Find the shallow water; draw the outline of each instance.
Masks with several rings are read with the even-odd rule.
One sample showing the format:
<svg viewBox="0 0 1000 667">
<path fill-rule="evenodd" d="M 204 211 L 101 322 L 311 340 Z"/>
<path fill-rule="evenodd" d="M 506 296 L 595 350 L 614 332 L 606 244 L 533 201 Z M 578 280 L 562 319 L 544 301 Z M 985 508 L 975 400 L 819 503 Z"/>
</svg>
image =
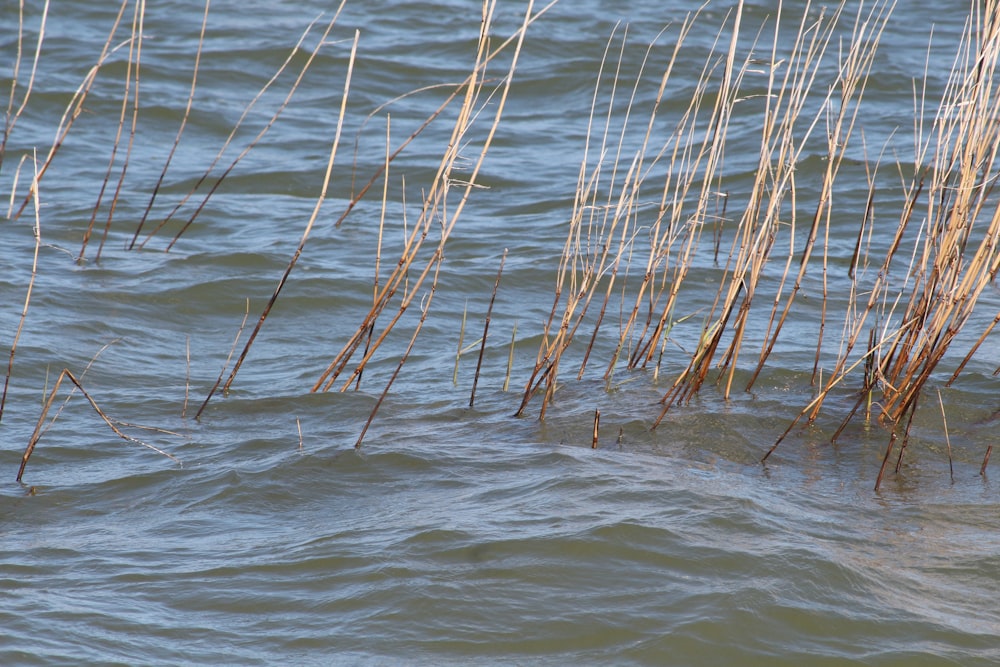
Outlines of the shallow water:
<svg viewBox="0 0 1000 667">
<path fill-rule="evenodd" d="M 616 105 L 624 105 L 649 43 L 670 22 L 649 59 L 635 109 L 651 100 L 689 3 L 576 3 L 557 5 L 530 29 L 495 145 L 451 240 L 428 318 L 410 357 L 356 452 L 355 444 L 417 321 L 412 312 L 362 377 L 359 391 L 309 392 L 371 303 L 382 181 L 338 229 L 333 226 L 352 194 L 384 158 L 385 112 L 366 118 L 376 107 L 407 91 L 465 78 L 474 54 L 481 10 L 454 2 L 348 4 L 286 111 L 222 185 L 170 252 L 161 252 L 186 218 L 170 223 L 140 251 L 127 251 L 183 116 L 203 6 L 176 1 L 147 9 L 138 129 L 129 168 L 99 260 L 96 251 L 109 211 L 105 198 L 83 261 L 75 262 L 107 167 L 121 105 L 127 46 L 114 53 L 40 188 L 42 247 L 28 315 L 16 349 L 0 449 L 0 664 L 762 664 L 985 665 L 1000 662 L 1000 518 L 995 481 L 978 471 L 994 431 L 996 349 L 989 340 L 954 387 L 940 387 L 948 419 L 947 439 L 933 391 L 917 415 L 903 465 L 872 491 L 890 433 L 856 419 L 833 446 L 829 438 L 854 403 L 853 386 L 832 395 L 815 425 L 796 428 L 764 467 L 758 461 L 810 398 L 818 284 L 807 281 L 792 324 L 752 390 L 726 398 L 713 382 L 651 430 L 661 399 L 701 333 L 699 316 L 677 323 L 660 372 L 617 370 L 609 386 L 601 378 L 613 351 L 618 312 L 580 381 L 575 379 L 591 329 L 581 333 L 544 421 L 536 399 L 522 418 L 513 417 L 537 352 L 572 208 L 594 87 L 608 38 L 616 54 L 628 25 Z M 282 62 L 309 22 L 332 5 L 213 2 L 192 118 L 140 241 L 198 181 L 248 103 Z M 912 160 L 912 78 L 923 71 L 933 22 L 928 88 L 943 87 L 963 24 L 962 14 L 905 7 L 890 20 L 872 75 L 863 116 L 867 153 L 856 142 L 845 180 L 864 178 L 862 161 L 888 144 L 903 165 Z M 70 1 L 51 8 L 35 89 L 12 134 L 0 175 L 0 192 L 10 193 L 20 156 L 48 149 L 68 100 L 98 56 L 117 9 Z M 193 418 L 225 364 L 245 313 L 252 328 L 292 255 L 320 192 L 355 27 L 361 34 L 342 141 L 327 200 L 308 244 L 228 395 L 213 397 L 199 420 Z M 393 164 L 383 267 L 394 262 L 455 121 L 448 113 Z M 9 351 L 30 277 L 34 244 L 31 211 L 2 225 L 0 340 Z M 127 434 L 176 456 L 181 465 L 115 435 L 78 394 L 44 433 L 20 483 L 13 480 L 46 396 L 63 367 L 72 371 L 108 416 L 161 431 L 122 426 Z M 730 6 L 710 4 L 693 28 L 664 117 L 681 109 Z M 862 180 L 838 193 L 831 264 L 844 269 L 867 197 Z M 464 346 L 477 342 L 503 250 L 509 252 L 493 311 L 474 408 L 469 406 L 478 345 L 454 366 L 463 310 L 468 310 Z M 395 146 L 441 103 L 449 89 L 433 88 L 389 106 Z M 256 106 L 219 165 L 227 166 L 277 110 L 293 77 L 287 74 Z M 708 255 L 689 274 L 688 313 L 709 307 L 718 285 L 718 267 Z M 756 164 L 734 149 L 728 158 L 737 192 Z M 493 41 L 517 28 L 521 7 L 501 7 Z M 800 162 L 803 200 L 823 163 L 818 152 Z M 733 145 L 753 142 L 752 114 L 734 120 Z M 891 230 L 895 195 L 887 172 L 881 214 Z M 776 11 L 772 2 L 746 6 L 748 26 Z M 1000 297 L 992 286 L 983 296 L 982 321 L 993 319 Z M 17 45 L 9 31 L 1 37 L 4 62 L 13 63 Z M 741 361 L 734 388 L 749 380 L 753 350 Z M 32 45 L 40 17 L 27 9 L 26 44 Z M 510 338 L 516 341 L 509 389 L 504 391 Z M 594 410 L 601 412 L 598 449 L 591 449 Z M 65 379 L 50 419 L 70 389 Z M 803 7 L 785 7 L 792 25 Z M 303 43 L 312 49 L 320 24 Z"/>
</svg>

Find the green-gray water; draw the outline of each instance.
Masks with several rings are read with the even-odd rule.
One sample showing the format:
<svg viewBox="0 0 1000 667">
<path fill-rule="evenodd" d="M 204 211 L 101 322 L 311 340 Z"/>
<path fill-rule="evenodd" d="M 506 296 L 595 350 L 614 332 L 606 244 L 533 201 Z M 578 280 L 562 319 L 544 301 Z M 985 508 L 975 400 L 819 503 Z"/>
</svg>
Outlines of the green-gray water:
<svg viewBox="0 0 1000 667">
<path fill-rule="evenodd" d="M 382 181 L 337 229 L 333 223 L 384 158 L 387 112 L 394 147 L 439 106 L 452 87 L 429 88 L 368 114 L 407 91 L 464 80 L 472 64 L 482 11 L 475 2 L 349 3 L 283 115 L 232 172 L 169 253 L 162 250 L 201 200 L 199 196 L 141 250 L 127 250 L 183 117 L 204 6 L 182 1 L 146 7 L 136 137 L 101 257 L 96 256 L 127 145 L 132 111 L 83 262 L 75 262 L 111 157 L 124 89 L 133 6 L 72 130 L 39 186 L 39 263 L 0 431 L 0 665 L 165 664 L 762 664 L 988 665 L 1000 663 L 1000 519 L 994 473 L 978 474 L 995 429 L 997 351 L 989 339 L 953 387 L 936 377 L 916 418 L 903 467 L 872 492 L 890 431 L 857 418 L 833 446 L 828 439 L 854 403 L 853 385 L 832 396 L 815 424 L 795 429 L 764 467 L 758 460 L 810 399 L 818 284 L 807 281 L 790 326 L 752 390 L 725 398 L 713 382 L 651 430 L 663 394 L 686 363 L 720 281 L 710 252 L 693 265 L 685 319 L 676 323 L 659 372 L 617 370 L 609 387 L 602 378 L 615 338 L 599 339 L 584 378 L 574 379 L 591 330 L 581 333 L 544 421 L 537 400 L 514 418 L 551 305 L 602 55 L 610 38 L 613 64 L 627 33 L 616 104 L 622 112 L 650 42 L 656 39 L 633 108 L 651 100 L 690 2 L 562 2 L 529 28 L 497 138 L 451 240 L 425 326 L 357 452 L 353 446 L 410 338 L 419 300 L 352 391 L 309 392 L 371 305 Z M 336 6 L 323 3 L 217 3 L 212 3 L 192 114 L 140 241 L 196 183 L 255 94 L 278 69 L 309 22 L 326 11 L 302 46 L 309 51 Z M 892 165 L 912 163 L 914 80 L 939 92 L 949 75 L 967 9 L 905 4 L 890 19 L 869 80 L 851 164 L 856 171 L 885 149 L 884 230 L 895 224 Z M 118 8 L 76 1 L 51 6 L 34 90 L 9 139 L 0 176 L 0 195 L 9 198 L 21 156 L 47 153 L 69 99 L 98 58 Z M 308 243 L 228 395 L 215 395 L 198 421 L 192 419 L 226 362 L 249 301 L 249 318 L 237 355 L 294 252 L 320 192 L 356 27 L 361 32 L 342 139 L 327 198 Z M 450 109 L 391 166 L 382 271 L 391 270 L 454 124 Z M 31 207 L 17 220 L 0 220 L 0 342 L 6 360 L 31 278 L 34 217 Z M 182 465 L 114 434 L 82 397 L 76 394 L 41 438 L 20 484 L 14 477 L 45 400 L 63 367 L 71 370 L 110 418 L 172 431 L 121 430 L 178 458 Z M 733 3 L 707 7 L 680 57 L 664 115 L 682 108 Z M 831 263 L 842 276 L 866 203 L 866 184 L 839 183 Z M 246 120 L 216 171 L 224 169 L 266 124 L 306 59 L 303 50 Z M 0 5 L 3 108 L 16 55 L 17 4 Z M 501 254 L 508 254 L 491 321 L 474 408 L 468 407 L 480 337 Z M 28 76 L 42 9 L 27 6 L 19 101 Z M 736 201 L 757 160 L 734 149 L 727 158 Z M 499 7 L 494 44 L 517 29 L 523 5 Z M 824 164 L 818 155 L 800 158 L 798 180 L 805 199 Z M 745 6 L 747 39 L 778 8 L 770 2 Z M 1000 297 L 992 285 L 984 292 L 981 320 L 993 319 Z M 737 117 L 731 131 L 735 145 L 760 129 Z M 30 157 L 19 170 L 15 209 L 31 181 Z M 467 308 L 464 354 L 452 381 L 462 315 Z M 624 140 L 632 150 L 646 129 L 643 115 Z M 516 340 L 509 390 L 503 391 L 511 336 Z M 797 1 L 783 8 L 793 27 L 804 11 Z M 601 411 L 598 449 L 591 449 L 594 410 Z M 508 60 L 486 71 L 499 86 Z M 947 440 L 936 397 L 940 388 L 947 415 Z M 753 363 L 743 358 L 737 376 L 745 384 Z M 64 380 L 50 419 L 71 390 Z M 857 6 L 849 5 L 842 30 L 849 31 Z M 836 47 L 823 71 L 836 71 Z"/>
</svg>

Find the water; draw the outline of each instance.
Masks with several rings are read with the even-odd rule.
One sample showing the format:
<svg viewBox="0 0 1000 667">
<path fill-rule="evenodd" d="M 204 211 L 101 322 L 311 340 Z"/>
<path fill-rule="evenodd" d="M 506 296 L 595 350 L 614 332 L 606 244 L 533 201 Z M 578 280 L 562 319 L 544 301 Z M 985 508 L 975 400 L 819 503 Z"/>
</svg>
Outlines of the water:
<svg viewBox="0 0 1000 667">
<path fill-rule="evenodd" d="M 418 301 L 363 375 L 359 392 L 309 392 L 370 305 L 382 181 L 339 228 L 332 226 L 352 194 L 384 159 L 385 113 L 367 114 L 405 91 L 465 78 L 474 52 L 481 10 L 461 3 L 350 3 L 279 121 L 234 170 L 169 253 L 161 252 L 186 218 L 169 223 L 141 251 L 127 250 L 183 116 L 203 6 L 178 2 L 147 8 L 138 130 L 127 175 L 100 258 L 96 255 L 125 142 L 82 262 L 75 261 L 107 167 L 119 116 L 127 46 L 114 53 L 40 188 L 42 247 L 28 314 L 18 345 L 2 429 L 0 505 L 0 664 L 769 664 L 985 665 L 999 662 L 1000 517 L 995 482 L 978 470 L 992 435 L 997 355 L 989 340 L 955 387 L 940 386 L 949 424 L 947 440 L 933 390 L 917 415 L 901 470 L 873 491 L 889 431 L 855 419 L 835 446 L 828 439 L 854 401 L 851 386 L 832 396 L 816 424 L 796 429 L 764 467 L 758 461 L 807 401 L 815 330 L 794 322 L 751 392 L 725 399 L 713 382 L 651 431 L 663 395 L 701 331 L 698 316 L 677 324 L 660 374 L 617 370 L 608 390 L 601 376 L 613 350 L 618 311 L 582 380 L 575 379 L 586 342 L 571 348 L 553 404 L 542 421 L 537 398 L 521 419 L 512 416 L 538 349 L 569 219 L 597 72 L 609 36 L 628 34 L 620 78 L 628 94 L 649 42 L 672 20 L 649 61 L 636 108 L 651 99 L 688 4 L 579 2 L 557 5 L 530 30 L 505 114 L 476 190 L 455 229 L 429 315 L 414 349 L 357 451 L 353 447 L 410 338 Z M 155 226 L 199 179 L 249 102 L 326 4 L 212 3 L 197 97 L 186 132 L 147 225 Z M 927 57 L 929 26 L 935 24 L 927 86 L 941 89 L 962 30 L 962 15 L 906 6 L 888 24 L 862 115 L 870 158 L 887 140 L 903 164 L 912 159 L 912 87 Z M 116 9 L 71 2 L 51 7 L 35 90 L 8 143 L 0 184 L 10 194 L 19 158 L 35 147 L 46 152 L 68 100 L 100 53 Z M 335 126 L 354 27 L 362 31 L 344 131 L 329 195 L 309 242 L 228 395 L 215 395 L 198 421 L 192 417 L 219 375 L 246 311 L 251 329 L 293 253 L 318 196 Z M 455 120 L 451 109 L 392 165 L 382 273 L 394 263 Z M 2 224 L 0 339 L 9 350 L 31 274 L 33 216 Z M 21 484 L 13 481 L 45 398 L 63 368 L 71 369 L 108 417 L 164 430 L 120 429 L 183 463 L 117 437 L 78 394 L 40 439 Z M 677 67 L 679 90 L 663 113 L 680 108 L 729 8 L 706 8 Z M 465 346 L 477 341 L 503 249 L 509 252 L 493 312 L 475 405 L 468 406 L 479 346 L 463 356 L 453 382 L 462 311 L 468 309 Z M 448 93 L 436 87 L 390 105 L 392 143 L 397 146 Z M 255 107 L 220 164 L 224 168 L 270 119 L 293 78 L 287 74 Z M 843 188 L 832 247 L 850 252 L 866 195 Z M 708 257 L 692 268 L 689 313 L 711 305 L 719 269 Z M 521 8 L 501 7 L 494 44 L 518 26 Z M 802 161 L 802 192 L 823 162 L 815 155 Z M 25 53 L 31 53 L 40 15 L 28 8 Z M 747 6 L 747 25 L 758 25 L 772 4 Z M 733 141 L 751 141 L 752 122 L 737 118 Z M 999 296 L 989 287 L 980 317 L 989 322 Z M 15 60 L 14 31 L 3 31 L 4 61 Z M 503 391 L 511 336 L 516 340 L 509 391 Z M 863 179 L 860 142 L 847 169 Z M 594 410 L 601 410 L 598 449 L 591 449 Z M 880 193 L 891 230 L 893 190 Z M 16 6 L 0 7 L 5 25 L 15 25 Z M 796 312 L 815 313 L 815 300 L 804 298 Z M 745 157 L 734 152 L 729 164 L 740 175 Z M 65 379 L 50 418 L 71 388 Z M 745 358 L 734 387 L 751 371 Z M 785 7 L 793 24 L 802 6 Z M 507 60 L 488 72 L 500 80 Z M 303 43 L 311 50 L 322 24 Z"/>
</svg>

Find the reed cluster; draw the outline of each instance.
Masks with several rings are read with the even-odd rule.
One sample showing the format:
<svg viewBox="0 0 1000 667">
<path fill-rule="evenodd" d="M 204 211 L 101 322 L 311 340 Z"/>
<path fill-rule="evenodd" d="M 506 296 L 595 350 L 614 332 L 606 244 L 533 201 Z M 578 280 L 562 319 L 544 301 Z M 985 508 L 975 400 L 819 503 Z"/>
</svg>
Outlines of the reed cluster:
<svg viewBox="0 0 1000 667">
<path fill-rule="evenodd" d="M 534 403 L 543 419 L 567 368 L 579 380 L 594 365 L 609 389 L 616 373 L 641 372 L 667 387 L 649 419 L 652 429 L 714 381 L 726 399 L 757 384 L 789 323 L 815 331 L 810 399 L 763 457 L 766 461 L 795 426 L 816 419 L 829 396 L 839 387 L 852 387 L 858 396 L 843 425 L 861 413 L 886 425 L 891 433 L 877 487 L 895 450 L 898 469 L 916 409 L 937 377 L 952 384 L 1000 321 L 1000 312 L 979 330 L 968 331 L 977 302 L 1000 268 L 1000 206 L 993 190 L 998 174 L 1000 7 L 996 0 L 974 3 L 943 94 L 935 98 L 919 87 L 914 90 L 915 148 L 912 160 L 872 158 L 863 133 L 864 97 L 895 2 L 875 0 L 806 10 L 748 27 L 742 0 L 723 18 L 693 88 L 676 82 L 694 30 L 704 24 L 703 6 L 663 32 L 673 40 L 665 61 L 651 43 L 637 77 L 623 77 L 624 30 L 611 36 L 597 75 L 583 155 L 548 316 L 540 325 L 541 341 L 514 412 L 525 416 Z M 529 28 L 556 3 L 538 9 L 528 0 L 520 27 L 502 41 L 494 38 L 496 1 L 485 0 L 467 78 L 449 88 L 435 111 L 394 147 L 389 114 L 385 114 L 384 156 L 331 221 L 339 228 L 362 200 L 381 190 L 382 201 L 370 307 L 333 357 L 318 364 L 310 392 L 355 390 L 391 334 L 408 325 L 405 345 L 354 445 L 358 447 L 418 342 L 440 283 L 446 247 L 479 183 L 481 170 L 501 123 Z M 153 215 L 195 99 L 209 7 L 207 1 L 188 97 L 176 138 L 126 248 L 138 252 L 166 233 L 163 250 L 172 250 L 225 180 L 280 118 L 335 29 L 344 1 L 329 22 L 310 25 L 282 64 L 246 108 L 209 166 L 165 215 Z M 129 50 L 117 129 L 104 176 L 76 258 L 84 261 L 93 235 L 103 227 L 95 259 L 99 259 L 112 224 L 136 139 L 145 8 L 143 0 L 123 0 L 103 50 L 67 107 L 48 152 L 33 161 L 30 188 L 11 187 L 9 218 L 16 220 L 34 203 L 37 230 L 42 183 L 111 53 Z M 399 254 L 390 256 L 382 241 L 396 161 L 426 128 L 449 118 L 453 125 L 432 179 L 420 185 L 419 216 L 408 224 Z M 197 412 L 233 384 L 322 217 L 344 125 L 358 45 L 356 32 L 346 60 L 339 110 L 320 192 L 297 246 L 241 349 L 238 336 L 229 360 Z M 33 60 L 23 54 L 21 33 L 0 148 L 0 170 L 8 140 L 28 104 L 45 31 L 46 1 Z M 867 205 L 851 231 L 856 241 L 848 257 L 831 243 L 832 231 L 843 234 L 842 173 L 848 163 L 864 170 Z M 240 128 L 262 95 L 282 84 L 287 93 L 260 131 L 229 159 Z M 483 328 L 470 404 L 474 403 L 492 311 L 504 268 L 501 261 Z M 885 172 L 894 170 L 903 196 L 888 202 L 881 189 Z M 704 281 L 691 282 L 692 270 L 712 266 L 715 290 L 706 300 Z M 17 333 L 12 337 L 6 380 L 10 381 L 17 341 L 30 304 L 30 284 Z M 21 473 L 38 439 L 56 384 L 23 459 Z M 801 177 L 803 160 L 820 160 L 819 176 Z M 67 369 L 61 376 L 83 391 L 80 379 Z M 304 47 L 318 24 L 320 34 L 311 48 Z M 593 445 L 596 441 L 600 411 L 595 412 Z M 118 432 L 88 394 L 94 409 Z M 683 327 L 687 345 L 675 344 Z M 499 76 L 487 67 L 503 62 Z M 23 155 L 17 174 L 31 162 Z"/>
<path fill-rule="evenodd" d="M 632 104 L 618 128 L 608 120 L 589 137 L 545 335 L 517 414 L 540 394 L 542 416 L 558 383 L 558 371 L 578 334 L 588 333 L 574 370 L 582 378 L 609 311 L 619 313 L 615 351 L 604 363 L 603 377 L 609 384 L 616 368 L 649 369 L 656 378 L 672 327 L 696 314 L 677 310 L 685 290 L 702 290 L 685 282 L 699 255 L 713 255 L 723 270 L 693 349 L 686 352 L 687 366 L 670 380 L 653 427 L 676 405 L 687 403 L 711 377 L 729 399 L 742 357 L 749 357 L 743 389 L 751 391 L 791 316 L 798 330 L 811 324 L 817 335 L 811 379 L 816 393 L 762 458 L 766 460 L 798 422 L 815 420 L 831 391 L 853 377 L 859 398 L 833 439 L 864 405 L 868 419 L 875 394 L 878 420 L 892 429 L 877 489 L 898 438 L 897 472 L 919 399 L 960 333 L 966 330 L 979 296 L 995 279 L 1000 260 L 1000 201 L 995 197 L 998 105 L 997 72 L 1000 26 L 997 3 L 974 6 L 944 94 L 936 101 L 917 90 L 915 117 L 917 144 L 912 166 L 896 165 L 906 196 L 893 205 L 899 215 L 889 243 L 872 244 L 872 238 L 888 234 L 875 228 L 879 160 L 867 162 L 868 206 L 857 225 L 856 242 L 847 270 L 848 305 L 842 313 L 830 311 L 831 225 L 837 210 L 837 177 L 857 137 L 865 85 L 895 3 L 874 2 L 845 17 L 845 4 L 802 16 L 792 41 L 779 35 L 780 20 L 769 42 L 758 32 L 749 48 L 741 48 L 743 3 L 737 3 L 704 67 L 697 89 L 666 134 L 658 120 L 676 63 L 698 12 L 685 19 L 634 152 L 625 152 L 628 122 L 642 111 Z M 732 152 L 727 134 L 736 116 L 745 125 L 750 114 L 760 132 L 751 184 L 737 195 L 730 191 L 725 157 Z M 797 164 L 817 141 L 824 146 L 821 182 L 803 187 Z M 962 350 L 946 384 L 954 382 L 1000 320 L 998 314 Z M 833 81 L 821 80 L 835 30 L 844 21 L 850 25 L 850 42 L 838 44 Z M 811 277 L 820 302 L 813 315 L 794 308 L 804 282 Z M 641 269 L 629 288 L 619 285 L 628 266 Z M 747 80 L 753 75 L 766 77 L 766 86 L 757 93 Z M 937 111 L 926 127 L 923 112 L 932 104 Z M 752 325 L 763 334 L 752 342 L 747 334 Z M 827 333 L 831 324 L 839 325 L 839 340 Z M 621 81 L 612 75 L 611 97 Z"/>
</svg>

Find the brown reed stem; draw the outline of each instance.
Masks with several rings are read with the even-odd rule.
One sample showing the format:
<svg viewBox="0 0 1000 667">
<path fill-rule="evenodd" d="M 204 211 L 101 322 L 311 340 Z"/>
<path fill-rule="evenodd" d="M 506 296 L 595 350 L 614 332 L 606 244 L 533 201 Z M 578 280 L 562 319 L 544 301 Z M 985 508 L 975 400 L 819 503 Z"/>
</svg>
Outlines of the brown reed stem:
<svg viewBox="0 0 1000 667">
<path fill-rule="evenodd" d="M 492 311 L 499 286 L 504 265 L 508 251 L 506 247 L 501 258 L 496 278 L 485 318 L 482 340 L 472 386 L 470 397 L 469 408 L 474 406 L 476 388 L 479 380 L 482 363 L 484 357 Z"/>
<path fill-rule="evenodd" d="M 591 449 L 598 449 L 598 441 L 600 418 L 600 410 L 596 409 L 594 413 L 592 436 L 592 440 Z"/>
<path fill-rule="evenodd" d="M 507 392 L 509 388 L 509 384 L 513 366 L 518 321 L 515 319 L 512 329 L 511 339 L 508 352 L 507 366 L 504 381 L 502 387 L 502 392 Z"/>
<path fill-rule="evenodd" d="M 40 204 L 38 192 L 38 165 L 36 156 L 33 164 L 35 171 L 31 186 L 30 196 L 34 206 L 35 223 L 33 227 L 33 233 L 35 240 L 31 271 L 31 275 L 17 328 L 11 344 L 2 394 L 0 394 L 0 421 L 2 421 L 17 345 L 25 323 L 37 274 L 39 251 L 41 244 L 40 221 Z"/>
<path fill-rule="evenodd" d="M 381 270 L 381 258 L 383 246 L 383 237 L 388 198 L 389 174 L 391 138 L 390 130 L 391 124 L 390 115 L 386 115 L 386 135 L 383 189 L 376 252 L 373 285 L 373 308 L 377 305 L 379 290 L 379 282 Z M 365 354 L 370 348 L 375 326 L 374 319 L 368 329 L 365 344 Z M 358 373 L 355 384 L 355 391 L 359 390 L 363 373 Z M 456 356 L 455 381 L 457 385 L 458 360 Z M 403 205 L 404 213 L 404 227 L 405 225 L 405 194 Z M 405 179 L 402 186 L 405 192 Z M 463 319 L 463 332 L 464 330 L 464 317 Z"/>
<path fill-rule="evenodd" d="M 494 53 L 488 49 L 489 35 L 495 3 L 484 2 L 482 26 L 475 63 L 446 153 L 440 163 L 429 191 L 426 195 L 419 219 L 407 241 L 396 269 L 383 287 L 377 305 L 370 310 L 355 333 L 337 356 L 327 367 L 313 386 L 312 391 L 329 390 L 358 348 L 363 335 L 373 319 L 388 306 L 398 287 L 408 279 L 410 268 L 430 230 L 432 221 L 441 212 L 441 229 L 437 246 L 418 276 L 408 288 L 409 292 L 403 295 L 396 313 L 384 327 L 353 371 L 352 377 L 363 369 L 402 317 L 425 281 L 444 256 L 444 248 L 469 198 L 473 188 L 477 187 L 477 179 L 505 108 L 527 27 L 537 15 L 533 13 L 533 2 L 529 2 L 521 28 L 516 33 L 515 46 L 507 75 L 503 81 L 493 118 L 469 176 L 461 180 L 455 180 L 452 175 L 466 134 L 474 118 L 474 110 L 483 85 L 479 78 L 487 59 Z M 447 210 L 447 193 L 453 183 L 463 185 L 461 198 L 453 213 Z M 348 379 L 340 391 L 345 390 L 352 380 Z"/>
<path fill-rule="evenodd" d="M 181 413 L 181 417 L 183 420 L 186 416 L 190 393 L 190 371 L 191 367 L 190 344 L 190 335 L 186 335 L 185 340 L 185 381 L 184 398 Z"/>
<path fill-rule="evenodd" d="M 466 300 L 463 308 L 463 312 L 459 332 L 457 350 L 456 348 L 455 363 L 453 373 L 453 385 L 457 386 L 458 382 L 458 378 L 460 359 L 463 353 L 463 347 L 466 324 L 467 320 L 468 300 Z"/>
<path fill-rule="evenodd" d="M 115 163 L 127 115 L 134 70 L 134 96 L 132 106 L 132 123 L 126 153 L 117 186 L 111 202 L 104 230 L 95 260 L 99 261 L 102 250 L 109 231 L 114 212 L 127 170 L 134 142 L 139 106 L 139 75 L 145 6 L 145 0 L 138 0 L 135 4 L 128 55 L 124 89 L 119 120 L 106 172 L 86 230 L 76 262 L 83 262 L 88 243 Z"/>
<path fill-rule="evenodd" d="M 269 131 L 287 107 L 334 25 L 346 0 L 341 0 L 340 5 L 315 46 L 311 51 L 281 103 L 264 126 L 215 180 L 193 213 L 169 242 L 164 251 L 169 251 L 187 229 L 192 225 L 211 197 L 229 174 Z M 155 236 L 194 195 L 208 179 L 233 140 L 244 121 L 257 103 L 283 73 L 298 53 L 302 44 L 318 21 L 318 16 L 307 27 L 284 61 L 244 109 L 227 138 L 207 168 L 189 191 L 143 240 L 139 245 L 140 250 Z"/>
<path fill-rule="evenodd" d="M 334 139 L 332 143 L 326 168 L 321 192 L 317 200 L 312 213 L 296 249 L 267 304 L 261 314 L 246 344 L 223 387 L 224 393 L 228 391 L 271 310 L 303 251 L 326 197 L 341 136 L 352 75 L 355 63 L 360 32 L 356 29 L 352 44 Z M 215 386 L 206 398 L 202 408 L 207 404 L 215 390 Z M 332 21 L 327 30 L 333 27 Z"/>
<path fill-rule="evenodd" d="M 831 378 L 824 387 L 810 403 L 804 407 L 767 452 L 761 460 L 763 464 L 774 452 L 782 441 L 787 437 L 802 418 L 818 409 L 830 392 L 852 373 L 855 368 L 866 363 L 868 359 L 880 351 L 883 346 L 887 346 L 895 342 L 909 326 L 904 324 L 897 330 L 888 334 L 883 339 L 873 346 L 860 358 Z M 809 422 L 815 417 L 810 416 Z"/>
<path fill-rule="evenodd" d="M 914 404 L 929 378 L 969 318 L 982 291 L 993 281 L 1000 266 L 1000 251 L 995 240 L 1000 236 L 1000 208 L 990 196 L 994 186 L 1000 133 L 994 120 L 1000 112 L 1000 92 L 994 83 L 1000 54 L 1000 23 L 997 19 L 997 4 L 991 1 L 984 13 L 970 17 L 968 29 L 932 128 L 937 134 L 931 172 L 925 228 L 920 245 L 914 251 L 914 281 L 903 317 L 918 323 L 892 350 L 882 366 L 887 388 L 884 404 L 887 418 L 897 420 Z"/>
<path fill-rule="evenodd" d="M 239 327 L 226 359 L 221 369 L 218 377 L 201 405 L 195 415 L 195 420 L 199 420 L 210 399 L 221 384 L 233 355 L 234 354 L 244 330 L 249 317 L 249 309 L 250 301 L 247 297 L 244 317 Z"/>
<path fill-rule="evenodd" d="M 150 198 L 130 241 L 127 247 L 128 251 L 133 249 L 150 213 L 186 127 L 190 115 L 197 86 L 197 81 L 209 13 L 209 9 L 211 0 L 205 0 L 204 12 L 198 40 L 192 74 L 191 84 L 183 116 L 175 138 L 156 183 L 151 193 Z"/>
<path fill-rule="evenodd" d="M 0 140 L 0 173 L 3 164 L 7 142 L 17 122 L 24 110 L 32 93 L 46 27 L 49 5 L 49 0 L 45 0 L 39 26 L 39 32 L 31 69 L 23 98 L 15 112 L 14 107 L 22 57 L 24 22 L 24 0 L 19 0 L 18 13 L 17 55 L 14 64 L 11 82 L 10 94 L 4 120 L 3 136 Z M 12 187 L 11 196 L 15 191 Z"/>
<path fill-rule="evenodd" d="M 496 56 L 505 51 L 510 44 L 515 42 L 524 30 L 552 8 L 560 0 L 551 0 L 548 4 L 529 18 L 526 24 L 518 31 L 506 39 L 494 49 L 490 53 L 464 81 L 454 87 L 453 91 L 432 114 L 425 119 L 422 123 L 392 154 L 390 161 L 392 161 L 444 111 L 461 92 L 474 83 L 481 72 Z M 380 178 L 384 171 L 386 165 L 382 165 L 375 170 L 370 178 L 357 194 L 353 195 L 344 210 L 333 225 L 338 229 L 354 208 L 364 197 L 373 184 Z M 440 87 L 448 87 L 446 83 L 423 87 L 400 96 L 381 105 L 368 116 L 375 114 L 388 105 L 416 93 Z M 352 191 L 354 186 L 352 175 Z"/>
<path fill-rule="evenodd" d="M 914 417 L 917 409 L 917 398 L 915 398 L 911 408 L 909 408 L 909 413 L 905 429 L 903 433 L 903 439 L 900 448 L 894 472 L 898 475 L 900 471 L 902 458 L 907 448 Z"/>
<path fill-rule="evenodd" d="M 946 415 L 940 388 L 937 391 L 941 413 L 948 456 L 950 478 L 953 483 L 954 481 L 954 474 L 952 450 Z"/>
<path fill-rule="evenodd" d="M 116 435 L 125 440 L 143 446 L 172 460 L 180 465 L 181 461 L 174 456 L 156 447 L 123 433 L 116 425 L 113 420 L 106 415 L 69 369 L 63 369 L 54 385 L 49 397 L 46 401 L 38 421 L 23 455 L 17 476 L 16 481 L 21 482 L 26 465 L 42 434 L 42 427 L 46 416 L 53 403 L 63 379 L 68 377 L 70 380 L 88 401 L 94 410 Z"/>
<path fill-rule="evenodd" d="M 889 442 L 878 473 L 874 487 L 874 492 L 878 492 L 886 470 L 890 456 L 893 450 L 895 442 L 897 438 L 897 433 L 894 428 L 891 433 Z"/>
<path fill-rule="evenodd" d="M 364 437 L 369 429 L 379 409 L 387 396 L 390 389 L 410 355 L 424 323 L 436 290 L 440 269 L 442 262 L 438 261 L 436 265 L 434 274 L 426 298 L 421 307 L 421 315 L 408 344 L 396 367 L 376 402 L 355 444 L 355 449 L 360 450 Z"/>
</svg>

